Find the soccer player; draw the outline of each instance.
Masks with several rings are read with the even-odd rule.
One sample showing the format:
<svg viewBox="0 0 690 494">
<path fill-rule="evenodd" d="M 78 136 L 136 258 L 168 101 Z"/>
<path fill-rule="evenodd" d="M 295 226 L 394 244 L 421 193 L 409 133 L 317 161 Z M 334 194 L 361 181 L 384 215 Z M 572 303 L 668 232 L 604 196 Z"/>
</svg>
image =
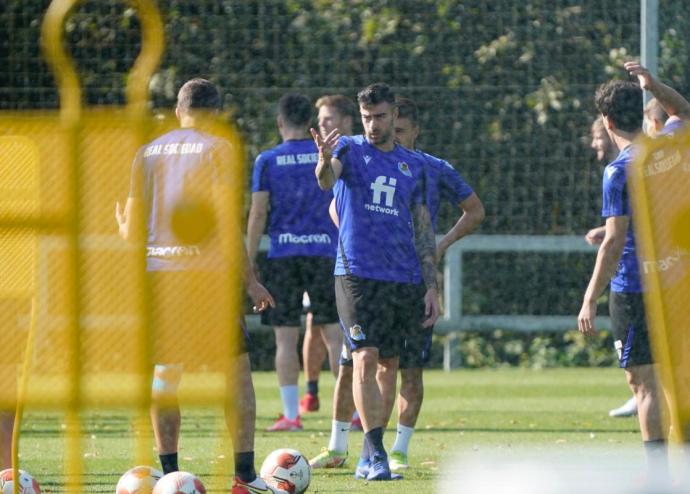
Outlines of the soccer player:
<svg viewBox="0 0 690 494">
<path fill-rule="evenodd" d="M 126 239 L 138 239 L 139 224 L 146 224 L 147 269 L 153 290 L 153 317 L 155 329 L 169 332 L 171 337 L 189 332 L 202 325 L 228 322 L 215 320 L 213 313 L 223 313 L 217 306 L 201 313 L 195 305 L 198 291 L 205 301 L 217 300 L 218 290 L 222 290 L 227 266 L 221 247 L 223 234 L 240 234 L 224 231 L 232 222 L 226 215 L 225 200 L 229 187 L 240 185 L 228 183 L 228 167 L 241 165 L 229 162 L 229 142 L 202 131 L 205 112 L 217 113 L 221 105 L 220 93 L 210 81 L 197 78 L 186 82 L 178 92 L 176 112 L 181 127 L 164 135 L 139 149 L 132 166 L 131 190 L 124 209 L 116 205 L 116 218 L 121 236 Z M 232 371 L 228 373 L 228 386 L 233 396 L 232 404 L 228 403 L 227 421 L 234 444 L 235 477 L 231 494 L 284 493 L 269 486 L 255 474 L 254 456 L 255 397 L 246 345 L 247 334 L 243 324 L 237 324 L 242 327 L 244 338 L 232 360 Z M 180 365 L 157 365 L 154 373 L 152 418 L 156 441 L 164 473 L 178 470 L 178 446 L 181 418 L 176 392 L 181 374 Z M 173 229 L 176 208 L 183 204 L 195 211 L 196 220 L 205 219 L 203 207 L 193 208 L 192 204 L 209 204 L 202 201 L 212 196 L 209 207 L 216 224 L 195 238 Z M 258 312 L 274 305 L 271 294 L 257 281 L 244 253 L 238 261 L 243 264 L 245 287 Z M 171 293 L 190 293 L 190 289 L 195 291 L 187 304 L 180 296 L 173 307 L 164 298 Z M 165 341 L 158 341 L 156 347 L 157 359 L 165 347 Z M 237 408 L 237 423 L 232 420 L 230 406 Z M 196 283 L 190 288 L 190 281 L 206 281 L 209 285 Z"/>
<path fill-rule="evenodd" d="M 249 258 L 254 264 L 261 236 L 268 220 L 268 234 L 271 241 L 266 269 L 263 278 L 269 290 L 280 303 L 263 315 L 263 322 L 274 327 L 277 348 L 275 360 L 284 412 L 267 431 L 300 431 L 302 426 L 299 410 L 298 378 L 300 369 L 297 348 L 301 321 L 303 292 L 308 292 L 314 325 L 321 326 L 321 331 L 330 343 L 331 362 L 335 361 L 340 350 L 342 334 L 338 321 L 333 284 L 333 270 L 338 231 L 328 217 L 328 206 L 333 196 L 331 192 L 321 190 L 312 178 L 318 157 L 316 146 L 309 133 L 312 116 L 312 104 L 306 96 L 289 92 L 281 98 L 278 105 L 277 126 L 283 141 L 280 145 L 263 152 L 257 157 L 253 172 L 252 187 L 252 199 L 247 230 Z"/>
<path fill-rule="evenodd" d="M 603 200 L 602 215 L 605 219 L 605 235 L 598 252 L 594 269 L 586 291 L 578 318 L 578 329 L 585 335 L 596 334 L 595 320 L 597 309 L 597 300 L 609 282 L 611 286 L 609 308 L 616 351 L 630 387 L 637 400 L 639 424 L 647 455 L 650 473 L 663 475 L 667 473 L 666 435 L 661 420 L 661 393 L 657 384 L 645 318 L 640 274 L 633 233 L 630 222 L 630 207 L 627 194 L 626 169 L 632 161 L 633 151 L 632 142 L 641 131 L 643 116 L 641 89 L 636 83 L 610 80 L 596 91 L 595 101 L 610 138 L 620 151 L 616 159 L 605 168 L 603 182 Z"/>
<path fill-rule="evenodd" d="M 459 208 L 462 212 L 455 224 L 438 242 L 436 250 L 436 261 L 441 259 L 449 246 L 474 231 L 485 217 L 484 207 L 478 196 L 453 167 L 445 161 L 418 150 L 426 159 L 427 185 L 427 203 L 435 231 L 441 201 L 445 201 Z M 390 466 L 392 471 L 408 468 L 408 448 L 421 408 L 424 391 L 422 370 L 429 360 L 433 329 L 428 329 L 413 335 L 406 340 L 403 351 L 400 356 L 401 387 L 398 397 L 398 414 L 397 433 L 390 454 Z M 401 98 L 396 102 L 399 113 L 395 128 L 396 138 L 400 144 L 409 149 L 416 149 L 416 141 L 420 131 L 417 105 L 412 99 Z M 384 417 L 389 417 L 392 410 L 396 386 L 395 374 L 387 377 L 382 375 L 378 378 L 386 387 L 388 414 Z"/>
<path fill-rule="evenodd" d="M 599 162 L 609 163 L 617 156 L 618 150 L 609 138 L 601 116 L 599 116 L 593 122 L 591 128 L 591 142 L 590 146 L 596 153 L 596 157 Z M 627 417 L 637 415 L 637 407 L 635 395 L 633 396 L 620 406 L 609 411 L 609 416 L 614 417 Z M 590 245 L 600 245 L 604 238 L 605 234 L 605 226 L 601 226 L 589 230 L 585 236 L 585 241 Z"/>
<path fill-rule="evenodd" d="M 320 372 L 327 354 L 331 356 L 330 365 L 331 370 L 337 378 L 338 368 L 338 356 L 342 341 L 342 332 L 338 331 L 335 335 L 324 332 L 323 326 L 313 326 L 313 313 L 309 312 L 306 319 L 305 330 L 302 352 L 306 387 L 306 392 L 300 401 L 300 414 L 319 410 L 318 383 Z M 352 100 L 342 95 L 325 95 L 318 99 L 315 105 L 318 112 L 317 120 L 320 133 L 324 139 L 331 131 L 337 128 L 342 135 L 352 135 L 353 122 L 356 116 L 356 108 Z M 331 351 L 327 352 L 330 346 Z"/>
<path fill-rule="evenodd" d="M 652 137 L 659 135 L 669 135 L 675 133 L 678 129 L 682 128 L 690 117 L 690 103 L 685 98 L 672 88 L 653 77 L 651 73 L 643 66 L 635 61 L 629 61 L 624 64 L 625 69 L 633 76 L 637 76 L 642 89 L 650 92 L 668 116 L 660 129 L 659 114 L 657 111 L 657 119 L 652 118 L 653 115 L 645 111 L 645 129 L 651 129 L 647 133 Z M 647 106 L 651 105 L 654 100 L 650 100 Z"/>
<path fill-rule="evenodd" d="M 396 438 L 390 454 L 390 466 L 392 471 L 408 468 L 408 448 L 421 407 L 423 396 L 422 367 L 428 363 L 432 332 L 430 328 L 407 340 L 400 358 L 401 388 L 398 397 L 398 421 Z M 452 229 L 442 238 L 437 247 L 437 258 L 441 259 L 448 247 L 474 230 L 484 218 L 484 208 L 479 198 L 449 163 L 419 151 L 426 158 L 427 186 L 427 200 L 434 228 L 441 199 L 461 208 L 462 214 Z M 336 468 L 342 466 L 347 456 L 347 424 L 340 423 L 339 418 L 346 417 L 350 406 L 343 386 L 335 388 L 340 392 L 334 395 L 334 419 L 329 446 L 310 462 L 313 468 Z M 418 121 L 418 109 L 415 101 L 405 98 L 398 98 L 395 103 L 399 111 L 395 126 L 396 140 L 407 149 L 416 149 L 416 141 L 421 131 Z M 386 368 L 381 367 L 378 377 L 384 388 L 384 400 L 387 412 L 384 417 L 389 417 L 393 406 L 395 391 L 395 373 L 388 373 Z M 352 360 L 341 359 L 342 364 L 338 384 L 342 381 L 351 382 Z M 368 461 L 365 450 L 359 466 L 365 466 Z M 332 214 L 334 222 L 338 222 L 338 217 Z M 355 475 L 362 475 L 359 467 Z"/>
<path fill-rule="evenodd" d="M 338 254 L 335 271 L 336 299 L 341 323 L 353 358 L 353 394 L 371 454 L 366 476 L 367 480 L 388 480 L 392 478 L 383 441 L 385 410 L 382 393 L 377 382 L 377 367 L 382 366 L 391 372 L 397 372 L 398 358 L 407 337 L 435 324 L 439 311 L 435 267 L 435 242 L 425 194 L 426 182 L 424 157 L 395 143 L 395 123 L 397 116 L 394 92 L 385 83 L 375 83 L 362 90 L 357 97 L 365 136 L 341 137 L 336 129 L 323 139 L 315 130 L 311 131 L 319 149 L 319 160 L 316 175 L 320 188 L 327 190 L 335 187 L 336 207 L 340 225 Z"/>
</svg>

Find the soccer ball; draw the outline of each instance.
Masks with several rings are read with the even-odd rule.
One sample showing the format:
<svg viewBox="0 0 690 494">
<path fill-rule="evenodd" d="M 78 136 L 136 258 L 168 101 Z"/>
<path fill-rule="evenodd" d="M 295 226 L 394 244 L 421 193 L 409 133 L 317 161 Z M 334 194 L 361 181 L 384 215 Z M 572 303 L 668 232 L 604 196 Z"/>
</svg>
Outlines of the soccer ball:
<svg viewBox="0 0 690 494">
<path fill-rule="evenodd" d="M 291 494 L 301 494 L 305 492 L 309 486 L 311 474 L 310 467 L 304 456 L 298 451 L 286 448 L 276 450 L 269 454 L 262 464 L 260 471 L 260 475 L 269 485 L 285 491 Z"/>
<path fill-rule="evenodd" d="M 147 466 L 137 466 L 125 472 L 119 480 L 116 487 L 116 494 L 150 494 L 159 479 L 163 478 L 163 472 Z"/>
<path fill-rule="evenodd" d="M 156 484 L 153 490 L 153 494 L 206 494 L 206 489 L 202 482 L 193 474 L 186 472 L 171 472 L 160 479 Z"/>
<path fill-rule="evenodd" d="M 41 490 L 37 481 L 29 474 L 23 470 L 19 470 L 19 494 L 40 494 Z M 12 468 L 0 471 L 0 491 L 4 494 L 13 494 L 14 483 L 13 470 Z"/>
</svg>

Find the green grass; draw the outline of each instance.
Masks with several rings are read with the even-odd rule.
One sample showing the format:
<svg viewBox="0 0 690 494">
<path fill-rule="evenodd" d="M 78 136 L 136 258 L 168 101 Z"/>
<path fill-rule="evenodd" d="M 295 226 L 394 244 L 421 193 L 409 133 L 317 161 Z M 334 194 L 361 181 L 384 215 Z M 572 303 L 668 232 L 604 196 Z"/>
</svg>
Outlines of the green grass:
<svg viewBox="0 0 690 494">
<path fill-rule="evenodd" d="M 581 451 L 584 446 L 596 446 L 615 449 L 640 446 L 640 438 L 636 419 L 610 419 L 606 412 L 629 397 L 622 372 L 617 369 L 565 369 L 547 370 L 501 369 L 497 370 L 461 370 L 450 373 L 431 371 L 425 374 L 426 398 L 410 450 L 411 469 L 405 475 L 404 485 L 398 482 L 372 485 L 353 479 L 352 473 L 362 440 L 362 433 L 350 434 L 350 458 L 345 469 L 314 471 L 309 493 L 354 493 L 375 492 L 381 494 L 397 492 L 432 492 L 444 459 L 457 452 L 473 455 L 495 449 L 526 447 L 536 451 L 549 451 L 553 446 L 562 451 Z M 125 414 L 98 412 L 85 416 L 83 449 L 86 492 L 112 492 L 120 474 L 133 465 L 134 435 L 131 423 Z M 311 458 L 328 442 L 333 378 L 324 372 L 321 385 L 322 410 L 304 418 L 305 431 L 298 433 L 263 433 L 281 409 L 276 376 L 272 373 L 256 373 L 257 409 L 256 453 L 258 469 L 263 458 L 274 449 L 291 446 Z M 64 441 L 61 435 L 61 419 L 58 415 L 28 414 L 24 423 L 21 447 L 22 467 L 33 473 L 42 484 L 45 492 L 63 492 L 62 460 L 64 453 Z M 218 453 L 216 437 L 222 426 L 219 415 L 213 411 L 189 410 L 184 418 L 180 452 L 182 469 L 194 472 L 204 480 L 214 477 Z M 392 437 L 390 428 L 384 443 L 390 448 Z M 394 416 L 389 427 L 396 425 Z"/>
</svg>

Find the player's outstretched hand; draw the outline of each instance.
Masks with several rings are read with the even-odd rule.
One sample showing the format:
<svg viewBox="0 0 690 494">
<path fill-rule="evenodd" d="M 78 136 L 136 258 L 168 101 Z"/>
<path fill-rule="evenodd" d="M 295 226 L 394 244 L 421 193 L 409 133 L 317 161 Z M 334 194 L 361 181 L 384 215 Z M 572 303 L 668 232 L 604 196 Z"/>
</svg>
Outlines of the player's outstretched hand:
<svg viewBox="0 0 690 494">
<path fill-rule="evenodd" d="M 275 302 L 273 298 L 266 288 L 262 284 L 257 281 L 255 281 L 247 284 L 247 292 L 253 303 L 253 309 L 255 313 L 262 312 L 269 307 L 275 307 Z"/>
<path fill-rule="evenodd" d="M 590 245 L 600 245 L 603 241 L 605 237 L 605 227 L 598 227 L 593 229 L 589 230 L 585 236 L 585 241 Z"/>
<path fill-rule="evenodd" d="M 647 90 L 651 89 L 654 82 L 654 78 L 647 68 L 646 68 L 636 61 L 629 61 L 624 63 L 624 67 L 627 72 L 632 76 L 637 76 L 640 84 L 641 88 Z"/>
<path fill-rule="evenodd" d="M 425 309 L 425 315 L 427 318 L 422 325 L 424 328 L 428 328 L 434 325 L 440 314 L 440 308 L 438 298 L 438 291 L 434 288 L 429 288 L 426 292 L 424 297 Z"/>
<path fill-rule="evenodd" d="M 315 129 L 311 127 L 310 131 L 319 151 L 320 156 L 326 159 L 330 159 L 332 155 L 333 150 L 337 144 L 340 137 L 339 129 L 334 129 L 324 138 L 322 138 L 319 132 Z"/>
<path fill-rule="evenodd" d="M 590 302 L 584 301 L 578 317 L 578 328 L 580 332 L 587 336 L 592 336 L 596 334 L 595 322 L 596 312 L 597 312 L 596 301 Z"/>
</svg>

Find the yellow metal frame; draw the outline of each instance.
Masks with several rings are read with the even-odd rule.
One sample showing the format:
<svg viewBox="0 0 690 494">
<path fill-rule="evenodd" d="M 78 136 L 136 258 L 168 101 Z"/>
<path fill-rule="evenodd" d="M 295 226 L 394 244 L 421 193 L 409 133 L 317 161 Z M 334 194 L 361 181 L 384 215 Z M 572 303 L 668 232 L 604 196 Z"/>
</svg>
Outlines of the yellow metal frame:
<svg viewBox="0 0 690 494">
<path fill-rule="evenodd" d="M 673 439 L 679 442 L 686 441 L 690 438 L 684 436 L 688 433 L 683 429 L 688 426 L 688 411 L 683 411 L 679 405 L 678 393 L 683 392 L 682 387 L 673 371 L 674 365 L 671 348 L 673 335 L 666 316 L 661 277 L 657 270 L 651 270 L 643 276 L 645 304 L 651 343 L 660 378 L 664 388 L 664 394 L 668 402 Z M 638 259 L 659 259 L 659 250 L 653 227 L 655 220 L 652 215 L 654 210 L 644 171 L 644 166 L 653 154 L 663 149 L 682 145 L 687 148 L 687 139 L 690 135 L 686 132 L 676 136 L 657 139 L 641 138 L 638 144 L 638 153 L 629 173 L 629 181 L 631 189 L 630 199 L 633 211 L 636 244 L 642 256 L 638 255 Z"/>
<path fill-rule="evenodd" d="M 78 493 L 82 491 L 81 430 L 79 417 L 82 397 L 82 372 L 79 355 L 81 343 L 81 331 L 80 322 L 82 313 L 81 300 L 82 281 L 79 267 L 81 263 L 80 226 L 81 191 L 80 178 L 82 174 L 79 150 L 79 142 L 82 125 L 82 94 L 79 79 L 73 62 L 64 48 L 64 22 L 80 0 L 53 0 L 46 13 L 42 27 L 42 47 L 45 56 L 55 75 L 60 97 L 60 119 L 68 144 L 68 201 L 71 207 L 63 221 L 50 221 L 42 218 L 27 222 L 19 221 L 24 227 L 54 227 L 57 223 L 66 229 L 69 246 L 70 280 L 68 290 L 70 303 L 69 346 L 69 397 L 66 409 L 67 436 L 66 475 L 66 492 Z M 139 13 L 142 24 L 142 49 L 129 75 L 126 91 L 128 116 L 140 146 L 145 143 L 148 130 L 148 92 L 149 82 L 160 61 L 164 47 L 163 24 L 154 0 L 131 0 L 130 3 Z M 31 324 L 21 380 L 19 387 L 13 434 L 12 454 L 14 478 L 18 479 L 18 459 L 20 428 L 29 373 L 30 357 L 36 326 L 36 300 L 32 304 Z M 141 333 L 140 348 L 148 348 L 150 328 L 148 320 L 150 302 L 143 296 L 141 312 L 144 316 L 144 329 Z M 146 458 L 150 456 L 145 438 L 141 436 L 138 440 L 138 458 Z M 150 374 L 151 362 L 147 352 L 141 352 L 140 368 L 145 370 L 142 375 Z M 150 380 L 142 379 L 142 396 L 150 396 L 149 387 Z M 145 259 L 141 261 L 141 282 L 146 284 Z M 148 401 L 141 406 L 142 415 L 147 416 L 149 405 Z M 14 481 L 14 493 L 18 494 L 19 483 Z"/>
</svg>

